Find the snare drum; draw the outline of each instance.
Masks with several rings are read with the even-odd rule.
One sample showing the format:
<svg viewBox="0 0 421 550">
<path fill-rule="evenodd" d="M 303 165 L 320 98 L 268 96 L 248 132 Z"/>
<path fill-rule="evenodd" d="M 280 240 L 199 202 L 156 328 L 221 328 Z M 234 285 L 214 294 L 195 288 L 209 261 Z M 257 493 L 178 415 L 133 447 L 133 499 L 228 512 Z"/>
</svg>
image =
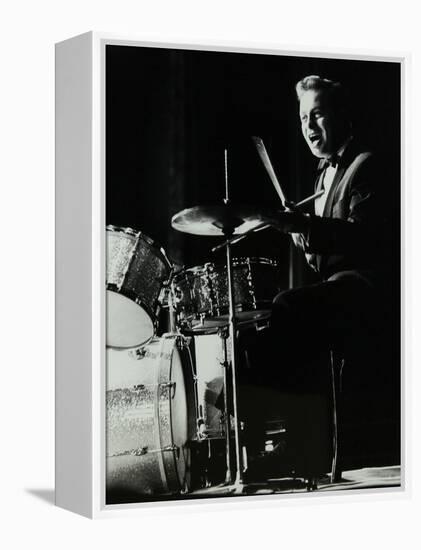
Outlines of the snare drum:
<svg viewBox="0 0 421 550">
<path fill-rule="evenodd" d="M 171 265 L 163 249 L 158 246 L 148 237 L 142 233 L 129 228 L 123 228 L 109 225 L 107 229 L 107 346 L 115 348 L 130 348 L 139 346 L 149 341 L 155 335 L 160 295 L 164 282 L 168 280 L 171 272 Z"/>
<path fill-rule="evenodd" d="M 226 265 L 206 264 L 187 269 L 175 277 L 174 281 L 175 297 L 180 325 L 184 328 L 196 332 L 228 325 L 229 301 Z M 279 282 L 280 278 L 278 262 L 264 258 L 240 258 L 233 260 L 233 271 L 234 293 L 237 323 L 244 323 L 253 322 L 269 318 L 272 300 L 280 290 Z"/>
<path fill-rule="evenodd" d="M 135 352 L 109 349 L 107 353 L 106 438 L 107 449 L 106 480 L 108 503 L 136 501 L 145 496 L 180 493 L 189 488 L 190 462 L 189 442 L 196 437 L 196 405 L 193 368 L 189 350 L 182 336 L 170 336 L 156 339 Z"/>
</svg>

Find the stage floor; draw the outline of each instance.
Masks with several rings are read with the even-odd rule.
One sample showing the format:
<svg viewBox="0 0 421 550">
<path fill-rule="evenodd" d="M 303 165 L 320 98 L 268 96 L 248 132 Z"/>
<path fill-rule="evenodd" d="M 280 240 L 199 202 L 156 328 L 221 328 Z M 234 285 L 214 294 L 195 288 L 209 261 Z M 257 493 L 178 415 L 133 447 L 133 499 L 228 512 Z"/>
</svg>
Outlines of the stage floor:
<svg viewBox="0 0 421 550">
<path fill-rule="evenodd" d="M 331 483 L 328 477 L 318 480 L 316 492 L 335 491 L 357 489 L 366 489 L 399 487 L 401 484 L 401 470 L 400 466 L 389 466 L 387 467 L 373 467 L 347 471 L 343 472 L 341 481 L 337 483 Z M 275 479 L 270 479 L 265 482 L 244 484 L 241 494 L 246 495 L 259 495 L 293 493 L 298 493 L 307 492 L 307 487 L 304 481 L 298 478 L 279 478 Z M 232 487 L 222 486 L 217 486 L 193 491 L 188 497 L 201 497 L 228 496 L 233 495 L 233 491 Z"/>
</svg>

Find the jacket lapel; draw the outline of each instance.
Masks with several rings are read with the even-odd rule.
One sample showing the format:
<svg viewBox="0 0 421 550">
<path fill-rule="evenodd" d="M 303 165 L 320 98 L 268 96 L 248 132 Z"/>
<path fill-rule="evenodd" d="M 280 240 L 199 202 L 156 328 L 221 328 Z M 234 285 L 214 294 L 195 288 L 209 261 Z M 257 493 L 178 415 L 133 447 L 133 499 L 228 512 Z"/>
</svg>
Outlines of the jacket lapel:
<svg viewBox="0 0 421 550">
<path fill-rule="evenodd" d="M 334 201 L 335 193 L 355 153 L 356 147 L 354 140 L 351 141 L 346 148 L 342 156 L 339 160 L 339 164 L 336 173 L 329 191 L 327 199 L 324 207 L 323 214 L 324 217 L 331 217 Z M 322 265 L 322 255 L 316 255 L 316 264 L 320 272 L 321 271 Z M 321 189 L 323 171 L 316 181 L 317 190 Z M 322 163 L 319 163 L 319 168 L 323 167 Z"/>
<path fill-rule="evenodd" d="M 331 217 L 332 213 L 332 210 L 334 202 L 335 193 L 343 177 L 353 158 L 355 157 L 357 149 L 357 145 L 354 139 L 351 140 L 346 147 L 344 152 L 342 156 L 338 159 L 338 167 L 334 178 L 331 186 L 329 192 L 325 205 L 323 212 L 323 216 Z M 320 186 L 320 177 L 318 183 Z"/>
</svg>

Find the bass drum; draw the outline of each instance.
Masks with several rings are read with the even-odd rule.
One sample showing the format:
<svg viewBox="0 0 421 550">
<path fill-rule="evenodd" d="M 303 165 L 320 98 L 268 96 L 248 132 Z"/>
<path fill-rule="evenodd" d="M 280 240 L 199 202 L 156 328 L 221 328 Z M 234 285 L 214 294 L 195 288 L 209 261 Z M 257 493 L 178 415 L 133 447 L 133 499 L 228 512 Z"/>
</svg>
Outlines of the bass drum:
<svg viewBox="0 0 421 550">
<path fill-rule="evenodd" d="M 137 350 L 127 351 L 107 350 L 107 385 L 106 408 L 107 415 L 106 434 L 107 456 L 106 472 L 107 504 L 133 502 L 150 499 L 156 495 L 173 495 L 185 492 L 189 489 L 190 465 L 189 443 L 196 435 L 196 408 L 193 367 L 189 349 L 184 338 L 172 335 L 160 338 Z"/>
</svg>

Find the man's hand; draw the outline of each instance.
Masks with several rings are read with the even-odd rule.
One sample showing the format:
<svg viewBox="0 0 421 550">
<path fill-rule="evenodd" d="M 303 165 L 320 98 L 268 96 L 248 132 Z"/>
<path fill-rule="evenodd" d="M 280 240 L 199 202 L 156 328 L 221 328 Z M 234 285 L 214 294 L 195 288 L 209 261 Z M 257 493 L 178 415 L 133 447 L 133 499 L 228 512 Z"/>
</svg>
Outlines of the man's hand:
<svg viewBox="0 0 421 550">
<path fill-rule="evenodd" d="M 265 220 L 278 230 L 284 233 L 307 233 L 310 227 L 310 216 L 299 212 L 289 211 L 280 211 L 273 214 Z"/>
</svg>

